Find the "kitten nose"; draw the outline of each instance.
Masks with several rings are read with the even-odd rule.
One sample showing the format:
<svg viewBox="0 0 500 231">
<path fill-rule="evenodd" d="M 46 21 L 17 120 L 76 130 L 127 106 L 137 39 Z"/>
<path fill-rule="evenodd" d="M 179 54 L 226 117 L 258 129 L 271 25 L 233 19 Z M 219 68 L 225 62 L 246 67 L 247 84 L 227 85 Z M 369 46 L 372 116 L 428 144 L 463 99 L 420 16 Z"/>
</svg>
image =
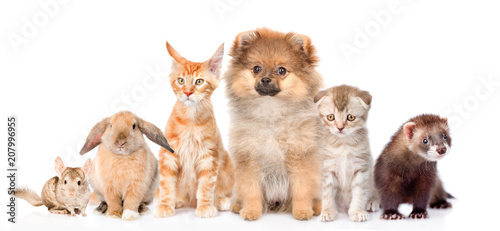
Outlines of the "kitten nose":
<svg viewBox="0 0 500 231">
<path fill-rule="evenodd" d="M 435 151 L 439 152 L 437 153 L 441 155 L 446 153 L 447 149 L 446 147 L 441 147 L 443 148 L 439 148 Z"/>
<path fill-rule="evenodd" d="M 267 78 L 262 78 L 261 81 L 262 83 L 267 84 L 271 82 L 271 79 L 266 77 Z"/>
<path fill-rule="evenodd" d="M 184 94 L 188 97 L 193 93 L 191 92 L 184 92 Z"/>
<path fill-rule="evenodd" d="M 345 128 L 343 127 L 337 127 L 338 130 L 341 131 Z"/>
</svg>

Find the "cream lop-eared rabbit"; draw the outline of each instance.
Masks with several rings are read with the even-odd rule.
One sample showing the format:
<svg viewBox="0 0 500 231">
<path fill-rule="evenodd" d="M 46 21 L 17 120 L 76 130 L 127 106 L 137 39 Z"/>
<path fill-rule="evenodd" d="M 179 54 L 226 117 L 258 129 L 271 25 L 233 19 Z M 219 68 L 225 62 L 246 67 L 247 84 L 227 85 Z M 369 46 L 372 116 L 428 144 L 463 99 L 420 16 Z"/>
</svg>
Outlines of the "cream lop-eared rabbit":
<svg viewBox="0 0 500 231">
<path fill-rule="evenodd" d="M 137 219 L 142 214 L 148 211 L 147 207 L 153 200 L 155 192 L 159 184 L 158 162 L 145 141 L 143 134 L 147 136 L 149 139 L 173 153 L 162 131 L 154 125 L 141 119 L 128 111 L 122 111 L 104 119 L 92 128 L 80 153 L 82 155 L 99 145 L 94 161 L 93 170 L 90 175 L 89 181 L 96 195 L 101 202 L 96 209 L 96 213 L 105 214 L 111 217 L 120 218 L 127 220 Z"/>
</svg>

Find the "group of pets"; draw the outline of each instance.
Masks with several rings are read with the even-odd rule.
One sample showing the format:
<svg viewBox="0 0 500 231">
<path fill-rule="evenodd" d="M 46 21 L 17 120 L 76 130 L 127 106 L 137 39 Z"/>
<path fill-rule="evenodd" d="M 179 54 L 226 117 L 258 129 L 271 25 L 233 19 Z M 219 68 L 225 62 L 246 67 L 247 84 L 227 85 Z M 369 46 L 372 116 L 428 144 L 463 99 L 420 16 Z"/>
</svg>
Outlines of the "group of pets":
<svg viewBox="0 0 500 231">
<path fill-rule="evenodd" d="M 159 186 L 154 216 L 159 217 L 173 216 L 176 208 L 194 207 L 198 217 L 215 217 L 219 211 L 231 210 L 246 220 L 256 220 L 265 212 L 291 212 L 296 219 L 307 220 L 318 214 L 323 222 L 335 220 L 338 212 L 347 212 L 351 221 L 364 221 L 369 218 L 368 212 L 383 209 L 381 218 L 389 220 L 405 218 L 398 210 L 400 203 L 410 203 L 414 206 L 409 218 L 428 218 L 427 208 L 452 208 L 447 199 L 452 197 L 443 188 L 437 173 L 436 162 L 449 152 L 451 141 L 446 118 L 428 114 L 416 116 L 403 124 L 393 136 L 373 166 L 366 123 L 372 98 L 368 92 L 351 86 L 343 85 L 320 91 L 322 78 L 315 69 L 318 57 L 309 37 L 294 32 L 284 33 L 262 28 L 238 34 L 229 53 L 232 58 L 223 78 L 226 82 L 226 95 L 229 101 L 230 115 L 229 146 L 226 152 L 216 122 L 210 97 L 219 84 L 224 48 L 222 44 L 210 59 L 202 63 L 192 62 L 183 57 L 167 42 L 167 51 L 173 59 L 170 81 L 177 98 L 164 133 L 154 125 L 125 110 L 103 119 L 92 128 L 81 151 L 82 155 L 99 145 L 94 161 L 87 160 L 82 168 L 67 168 L 58 157 L 55 168 L 58 175 L 49 180 L 43 188 L 41 197 L 27 188 L 17 189 L 15 195 L 36 206 L 45 205 L 50 212 L 86 216 L 85 210 L 91 194 L 89 183 L 100 203 L 95 212 L 122 219 L 136 219 L 147 211 Z M 162 147 L 157 160 L 145 141 L 144 135 Z"/>
</svg>

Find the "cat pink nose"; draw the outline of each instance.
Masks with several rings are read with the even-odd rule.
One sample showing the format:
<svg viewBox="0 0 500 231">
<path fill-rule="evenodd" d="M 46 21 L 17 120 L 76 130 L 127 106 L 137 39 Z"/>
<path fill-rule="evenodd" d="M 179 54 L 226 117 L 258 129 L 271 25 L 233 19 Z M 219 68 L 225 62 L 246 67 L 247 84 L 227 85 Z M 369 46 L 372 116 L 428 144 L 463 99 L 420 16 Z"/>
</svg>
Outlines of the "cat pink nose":
<svg viewBox="0 0 500 231">
<path fill-rule="evenodd" d="M 337 127 L 339 131 L 342 131 L 344 128 L 345 127 Z"/>
<path fill-rule="evenodd" d="M 193 93 L 191 92 L 184 92 L 184 94 L 188 97 Z"/>
</svg>

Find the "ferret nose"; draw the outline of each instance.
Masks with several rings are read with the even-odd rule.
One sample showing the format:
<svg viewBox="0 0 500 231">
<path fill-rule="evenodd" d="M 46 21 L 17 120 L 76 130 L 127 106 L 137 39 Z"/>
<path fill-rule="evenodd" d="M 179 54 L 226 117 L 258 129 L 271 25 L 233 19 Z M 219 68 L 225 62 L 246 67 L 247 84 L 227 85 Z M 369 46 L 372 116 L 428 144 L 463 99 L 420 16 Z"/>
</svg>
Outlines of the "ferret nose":
<svg viewBox="0 0 500 231">
<path fill-rule="evenodd" d="M 261 81 L 263 84 L 269 84 L 271 81 L 271 79 L 266 77 L 264 78 L 262 78 Z"/>
<path fill-rule="evenodd" d="M 446 147 L 441 147 L 443 148 L 439 148 L 435 151 L 439 152 L 437 153 L 441 155 L 446 153 L 447 149 Z"/>
<path fill-rule="evenodd" d="M 188 97 L 193 93 L 191 92 L 184 92 L 184 94 Z"/>
</svg>

